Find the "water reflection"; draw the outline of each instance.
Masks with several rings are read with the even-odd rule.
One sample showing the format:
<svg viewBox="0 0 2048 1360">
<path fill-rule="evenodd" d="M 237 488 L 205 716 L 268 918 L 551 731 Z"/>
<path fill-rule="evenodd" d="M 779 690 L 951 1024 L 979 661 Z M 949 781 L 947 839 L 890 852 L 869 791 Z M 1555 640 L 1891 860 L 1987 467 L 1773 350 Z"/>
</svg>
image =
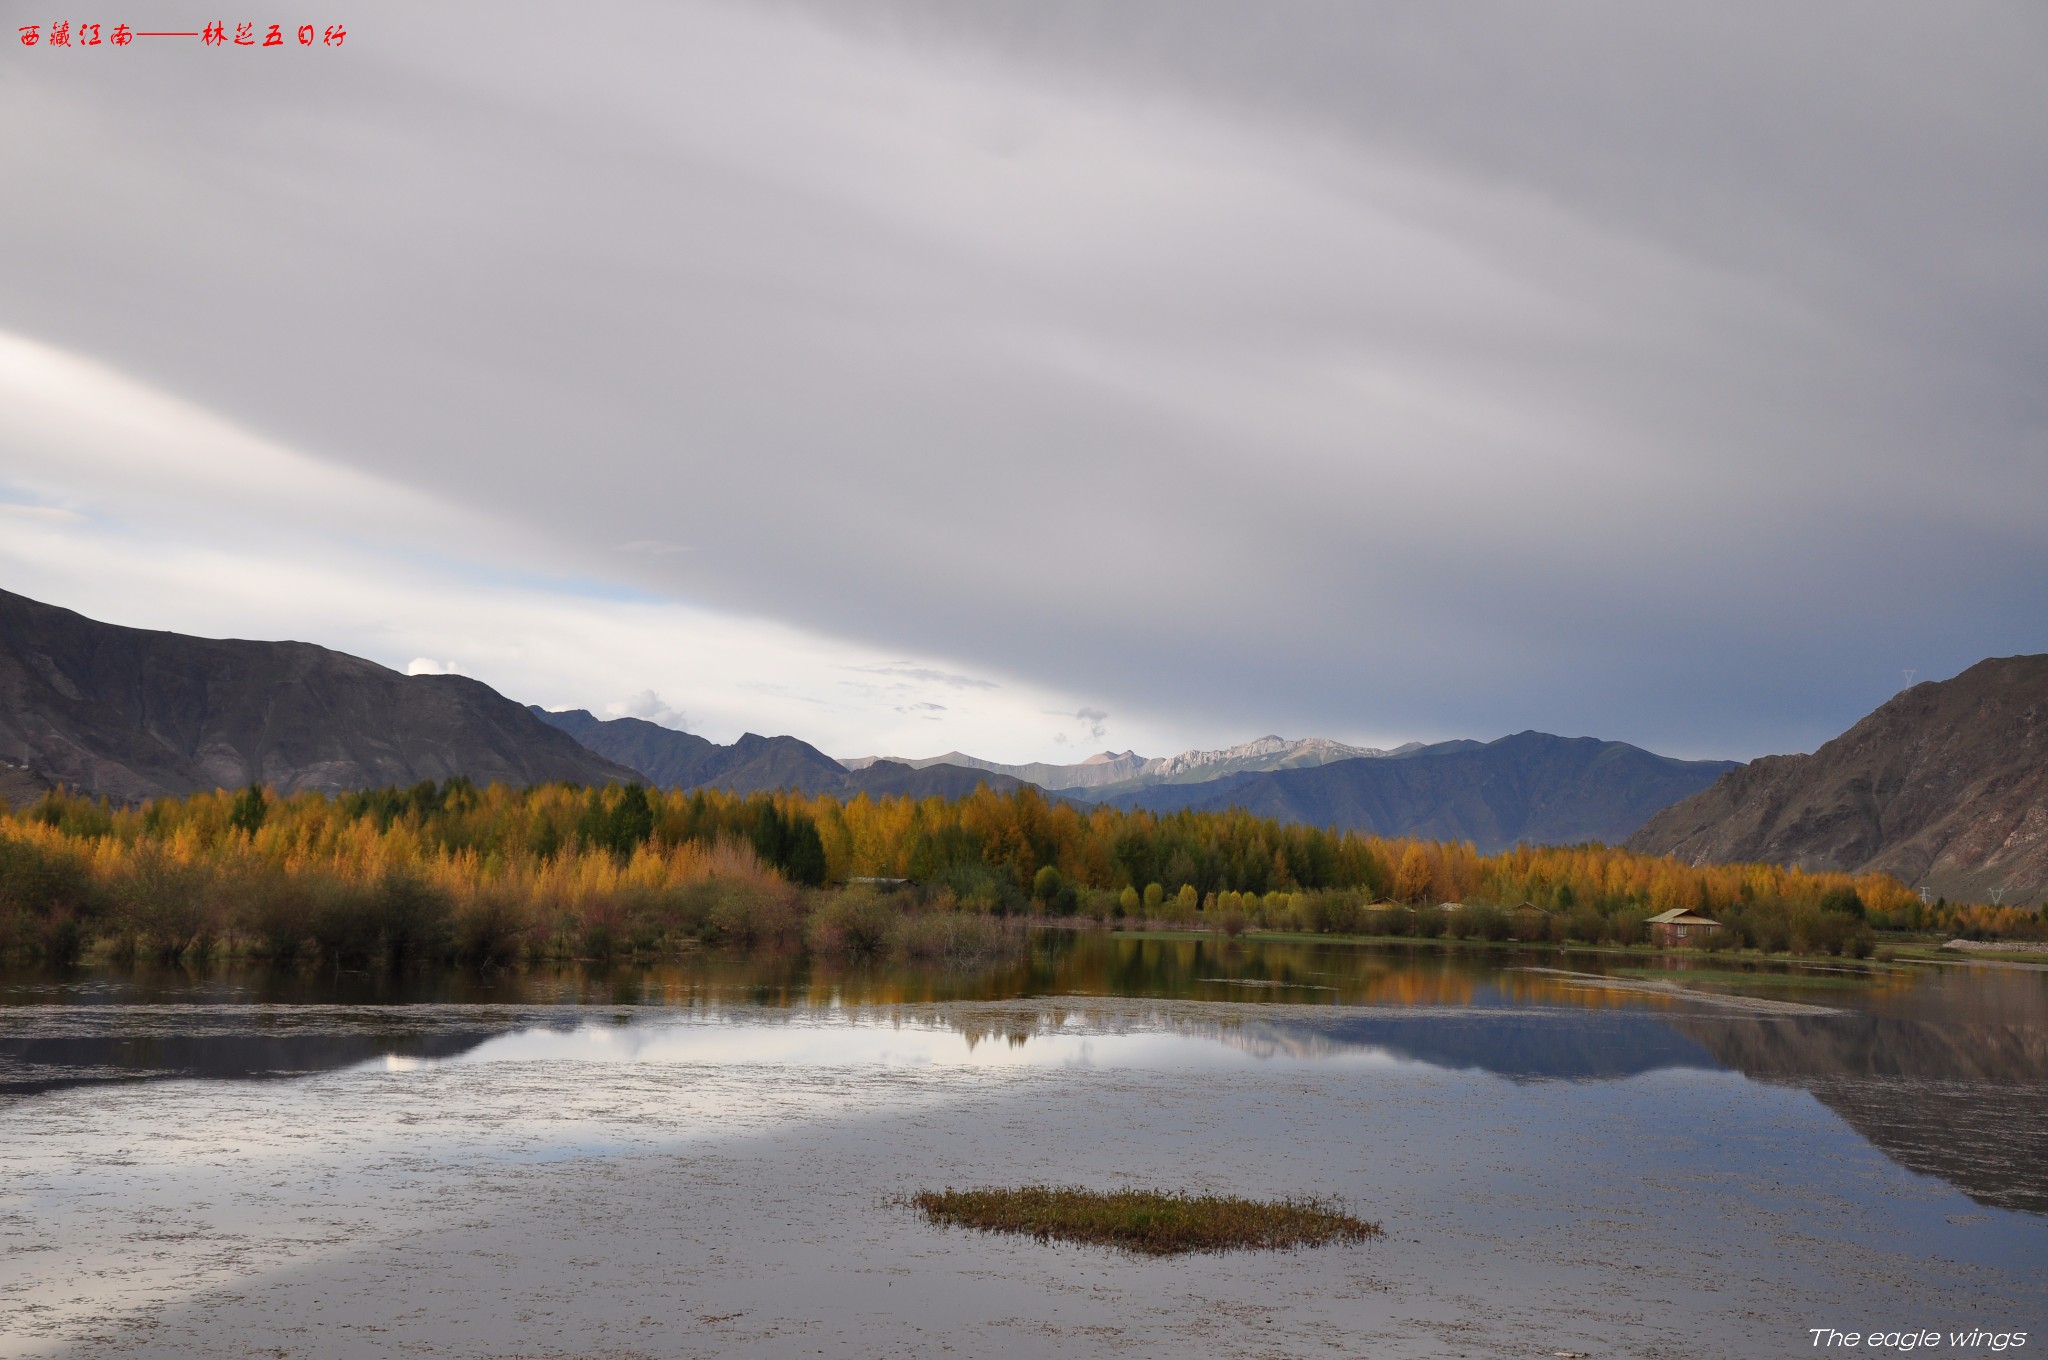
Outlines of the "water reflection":
<svg viewBox="0 0 2048 1360">
<path fill-rule="evenodd" d="M 1710 960 L 1682 969 L 1639 958 L 1368 949 L 1337 945 L 1045 934 L 1022 959 L 974 972 L 826 966 L 799 958 L 710 954 L 645 969 L 535 969 L 493 974 L 131 970 L 0 974 L 0 1102 L 108 1080 L 271 1079 L 356 1066 L 515 1061 L 765 1064 L 1125 1063 L 1149 1066 L 1240 1061 L 1388 1061 L 1481 1072 L 1512 1081 L 1613 1081 L 1671 1068 L 1722 1070 L 1809 1092 L 1902 1166 L 1946 1180 L 1984 1204 L 2048 1214 L 2048 972 L 1860 967 L 1748 969 Z"/>
</svg>

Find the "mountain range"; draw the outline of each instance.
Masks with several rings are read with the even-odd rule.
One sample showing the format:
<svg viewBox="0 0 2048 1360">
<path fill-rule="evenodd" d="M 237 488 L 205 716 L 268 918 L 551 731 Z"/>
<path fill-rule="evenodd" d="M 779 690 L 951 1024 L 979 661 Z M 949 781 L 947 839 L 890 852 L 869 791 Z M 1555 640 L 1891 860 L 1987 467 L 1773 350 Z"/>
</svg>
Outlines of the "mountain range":
<svg viewBox="0 0 2048 1360">
<path fill-rule="evenodd" d="M 0 590 L 0 792 L 17 800 L 58 784 L 123 801 L 264 782 L 285 792 L 338 790 L 466 776 L 480 783 L 603 782 L 635 778 L 633 771 L 603 758 L 476 680 L 450 675 L 408 676 L 362 659 L 307 643 L 203 639 L 107 624 Z"/>
<path fill-rule="evenodd" d="M 1171 757 L 1143 758 L 1132 751 L 1102 752 L 1072 764 L 1037 763 L 1014 765 L 987 760 L 956 751 L 933 757 L 855 757 L 840 762 L 847 768 L 857 770 L 883 759 L 915 768 L 952 765 L 1001 774 L 1075 797 L 1098 798 L 1106 791 L 1121 791 L 1164 783 L 1198 783 L 1246 770 L 1263 771 L 1317 766 L 1341 760 L 1403 755 L 1423 748 L 1420 742 L 1389 750 L 1355 747 L 1323 738 L 1290 740 L 1271 735 L 1221 750 L 1190 750 Z"/>
<path fill-rule="evenodd" d="M 1913 685 L 1810 755 L 1768 756 L 1734 771 L 1706 790 L 1661 811 L 1627 841 L 1632 849 L 1694 861 L 1755 860 L 1794 864 L 1815 870 L 1885 873 L 1949 896 L 2035 903 L 2048 893 L 2048 654 L 1984 660 L 1950 680 Z"/>
<path fill-rule="evenodd" d="M 1005 794 L 1023 783 L 1010 776 L 934 761 L 920 767 L 888 760 L 871 761 L 852 771 L 809 744 L 790 736 L 764 737 L 748 733 L 729 746 L 637 718 L 600 719 L 585 710 L 549 711 L 534 705 L 529 712 L 607 758 L 627 766 L 652 785 L 671 789 L 719 788 L 741 793 L 791 789 L 813 794 L 962 798 L 983 784 Z"/>
<path fill-rule="evenodd" d="M 1621 841 L 1661 808 L 1708 786 L 1734 767 L 1734 761 L 1679 761 L 1621 742 L 1561 737 L 1530 731 L 1486 743 L 1462 741 L 1421 748 L 1402 756 L 1348 759 L 1307 768 L 1235 773 L 1203 783 L 1158 785 L 1115 793 L 1107 802 L 1125 808 L 1220 810 L 1236 806 L 1260 816 L 1374 833 L 1472 841 L 1483 854 L 1522 842 Z"/>
<path fill-rule="evenodd" d="M 965 755 L 839 762 L 797 737 L 746 735 L 728 746 L 641 720 L 527 708 L 461 675 L 409 675 L 310 643 L 204 639 L 112 625 L 0 590 L 0 797 L 17 803 L 58 785 L 123 801 L 260 782 L 288 792 L 398 785 L 456 777 L 507 784 L 649 782 L 666 788 L 959 797 L 984 784 L 1003 793 L 1033 782 L 1068 801 L 1157 810 L 1243 808 L 1260 816 L 1381 833 L 1470 840 L 1484 850 L 1528 842 L 1626 841 L 1632 849 L 1698 862 L 1759 860 L 1850 872 L 1883 871 L 1948 896 L 2032 903 L 2048 892 L 2048 655 L 1988 659 L 1950 680 L 1912 686 L 1811 755 L 1770 756 L 1751 763 L 1673 760 L 1623 743 L 1526 732 L 1491 742 L 1457 741 L 1380 750 L 1319 739 L 1264 738 L 1235 747 L 1154 759 L 1109 751 L 1074 764 L 1005 765 Z"/>
</svg>

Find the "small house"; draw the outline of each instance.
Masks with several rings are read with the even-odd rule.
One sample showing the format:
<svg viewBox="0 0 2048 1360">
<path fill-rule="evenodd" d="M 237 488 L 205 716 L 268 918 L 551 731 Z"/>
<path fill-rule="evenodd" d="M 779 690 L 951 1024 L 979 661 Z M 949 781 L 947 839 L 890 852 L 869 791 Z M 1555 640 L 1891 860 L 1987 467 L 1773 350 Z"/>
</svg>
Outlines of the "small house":
<svg viewBox="0 0 2048 1360">
<path fill-rule="evenodd" d="M 1680 909 L 1673 909 L 1653 916 L 1647 921 L 1653 943 L 1666 947 L 1696 944 L 1722 930 L 1720 922 Z"/>
</svg>

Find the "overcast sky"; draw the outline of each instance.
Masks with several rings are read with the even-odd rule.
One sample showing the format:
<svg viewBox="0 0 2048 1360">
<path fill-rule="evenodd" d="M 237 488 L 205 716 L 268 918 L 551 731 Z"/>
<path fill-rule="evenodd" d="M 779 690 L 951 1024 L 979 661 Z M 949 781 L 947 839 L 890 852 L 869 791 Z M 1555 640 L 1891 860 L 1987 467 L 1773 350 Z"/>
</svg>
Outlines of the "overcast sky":
<svg viewBox="0 0 2048 1360">
<path fill-rule="evenodd" d="M 343 46 L 209 49 L 191 38 L 65 50 L 14 39 L 49 8 L 0 1 L 0 585 L 116 622 L 217 635 L 305 638 L 389 663 L 461 669 L 524 701 L 646 715 L 713 736 L 792 731 L 836 754 L 970 752 L 1014 761 L 1222 745 L 1273 732 L 1382 743 L 1540 729 L 1710 757 L 1812 749 L 1904 684 L 2048 644 L 2048 13 L 2044 5 L 1212 3 L 1194 0 L 492 4 L 348 2 Z"/>
</svg>

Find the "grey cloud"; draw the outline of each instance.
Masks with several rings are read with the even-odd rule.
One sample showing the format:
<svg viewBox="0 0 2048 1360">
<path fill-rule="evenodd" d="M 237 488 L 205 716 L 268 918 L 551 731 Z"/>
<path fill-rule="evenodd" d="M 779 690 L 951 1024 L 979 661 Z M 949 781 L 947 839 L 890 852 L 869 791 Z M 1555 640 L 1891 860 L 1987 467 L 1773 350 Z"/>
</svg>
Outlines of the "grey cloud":
<svg viewBox="0 0 2048 1360">
<path fill-rule="evenodd" d="M 0 167 L 23 205 L 1 218 L 3 324 L 126 367 L 295 445 L 486 508 L 636 586 L 1085 693 L 1230 740 L 1270 729 L 1373 737 L 1487 735 L 1533 726 L 1734 756 L 1813 745 L 1888 693 L 1903 666 L 1945 675 L 1985 654 L 2042 649 L 2048 544 L 2048 16 L 2036 5 L 1574 6 L 1117 3 L 590 4 L 565 42 L 559 11 L 519 5 L 364 3 L 334 61 L 266 65 L 195 52 L 122 68 L 16 60 L 0 98 L 7 125 L 43 131 L 0 144 Z M 907 667 L 904 682 L 987 685 Z"/>
</svg>

